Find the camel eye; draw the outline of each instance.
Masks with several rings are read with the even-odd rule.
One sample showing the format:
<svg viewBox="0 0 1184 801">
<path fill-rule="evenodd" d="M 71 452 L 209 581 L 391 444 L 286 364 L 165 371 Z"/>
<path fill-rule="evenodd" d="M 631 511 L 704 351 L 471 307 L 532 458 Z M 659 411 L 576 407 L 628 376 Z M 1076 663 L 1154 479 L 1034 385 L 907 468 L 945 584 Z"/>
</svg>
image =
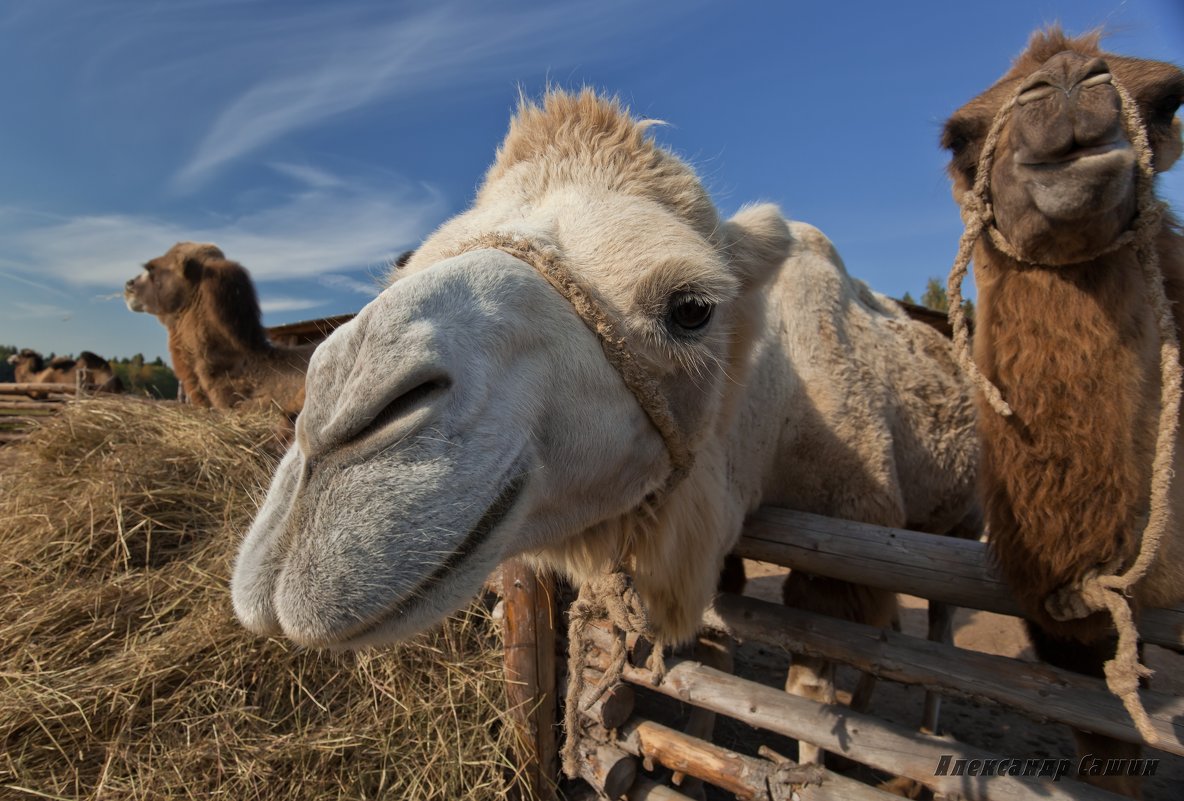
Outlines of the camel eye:
<svg viewBox="0 0 1184 801">
<path fill-rule="evenodd" d="M 674 332 L 692 332 L 704 328 L 710 320 L 715 306 L 698 296 L 685 293 L 681 293 L 674 296 L 670 304 L 667 318 L 669 325 Z"/>
</svg>

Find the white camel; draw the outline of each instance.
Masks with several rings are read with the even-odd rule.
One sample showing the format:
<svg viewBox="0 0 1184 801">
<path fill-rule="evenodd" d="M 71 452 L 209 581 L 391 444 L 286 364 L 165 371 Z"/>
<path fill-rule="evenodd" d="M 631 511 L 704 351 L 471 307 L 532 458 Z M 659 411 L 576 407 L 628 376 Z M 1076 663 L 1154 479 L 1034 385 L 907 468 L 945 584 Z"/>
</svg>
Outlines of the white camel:
<svg viewBox="0 0 1184 801">
<path fill-rule="evenodd" d="M 541 105 L 523 104 L 471 209 L 447 222 L 424 243 L 381 295 L 319 347 L 309 368 L 306 402 L 293 444 L 241 549 L 232 582 L 235 612 L 250 630 L 318 647 L 353 648 L 407 638 L 466 603 L 500 561 L 519 555 L 581 583 L 619 565 L 630 573 L 658 637 L 670 643 L 691 639 L 716 588 L 716 576 L 748 513 L 764 503 L 884 525 L 947 533 L 972 511 L 976 452 L 971 398 L 945 339 L 848 275 L 829 240 L 811 226 L 787 222 L 771 204 L 747 208 L 723 222 L 691 168 L 663 149 L 615 102 L 586 92 L 549 94 Z M 786 594 L 809 606 L 884 626 L 896 610 L 893 595 L 793 574 Z M 834 688 L 807 680 L 796 688 L 829 702 Z"/>
</svg>

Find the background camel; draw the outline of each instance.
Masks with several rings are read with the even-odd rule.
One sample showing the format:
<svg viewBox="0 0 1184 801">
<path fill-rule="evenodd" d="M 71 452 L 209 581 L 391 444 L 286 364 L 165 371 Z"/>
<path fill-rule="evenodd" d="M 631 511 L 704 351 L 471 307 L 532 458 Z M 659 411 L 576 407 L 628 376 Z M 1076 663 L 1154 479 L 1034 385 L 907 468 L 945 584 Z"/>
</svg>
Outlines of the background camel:
<svg viewBox="0 0 1184 801">
<path fill-rule="evenodd" d="M 723 222 L 691 169 L 654 143 L 616 103 L 587 92 L 549 94 L 542 106 L 523 104 L 473 206 L 431 235 L 383 293 L 323 343 L 309 366 L 308 401 L 290 448 L 239 554 L 233 580 L 235 612 L 247 628 L 312 646 L 350 648 L 408 637 L 464 603 L 500 561 L 518 555 L 584 583 L 620 565 L 631 574 L 657 636 L 668 643 L 692 638 L 746 514 L 764 502 L 887 525 L 948 531 L 971 511 L 976 457 L 970 396 L 944 338 L 847 275 L 829 240 L 809 225 L 787 223 L 772 205 L 752 207 Z M 885 625 L 894 613 L 894 596 L 818 579 L 815 591 L 791 592 L 802 604 Z"/>
<path fill-rule="evenodd" d="M 1128 567 L 1136 555 L 1148 511 L 1150 469 L 1160 406 L 1159 338 L 1133 246 L 1105 252 L 1132 224 L 1136 214 L 1136 156 L 1122 123 L 1115 79 L 1131 94 L 1146 125 L 1157 173 L 1171 168 L 1181 153 L 1181 124 L 1175 113 L 1184 95 L 1184 73 L 1172 65 L 1102 53 L 1097 34 L 1072 39 L 1055 29 L 1037 33 L 1003 79 L 955 113 L 946 124 L 942 142 L 952 153 L 950 171 L 958 198 L 973 187 L 984 142 L 997 111 L 1014 97 L 1018 99 L 999 136 L 989 183 L 997 229 L 1018 259 L 1005 254 L 989 237 L 981 237 L 973 254 L 978 300 L 974 357 L 981 371 L 1000 391 L 1015 415 L 1005 419 L 980 402 L 984 506 L 993 552 L 1027 616 L 1035 649 L 1049 663 L 1097 675 L 1114 650 L 1109 616 L 1065 609 L 1065 603 L 1089 576 Z M 1134 591 L 1137 605 L 1167 605 L 1184 600 L 1184 543 L 1178 526 L 1171 527 L 1151 571 Z M 1155 240 L 1167 292 L 1179 321 L 1184 275 L 1184 246 L 1176 220 L 1168 217 Z M 1136 747 L 1078 733 L 1080 748 L 1118 758 Z M 1184 500 L 1177 480 L 1171 497 L 1175 521 L 1183 520 Z M 1109 786 L 1130 794 L 1138 793 L 1131 780 L 1116 779 Z M 1176 475 L 1184 464 L 1177 444 Z"/>
<path fill-rule="evenodd" d="M 126 283 L 123 295 L 130 310 L 155 314 L 168 330 L 168 345 L 175 372 L 192 403 L 223 409 L 245 404 L 256 407 L 276 407 L 290 417 L 299 413 L 304 401 L 304 374 L 315 345 L 279 347 L 269 342 L 261 323 L 261 314 L 255 290 L 246 269 L 229 259 L 215 245 L 183 242 L 145 264 L 143 272 Z"/>
<path fill-rule="evenodd" d="M 19 383 L 58 383 L 75 384 L 79 371 L 86 370 L 86 383 L 95 386 L 97 392 L 123 392 L 122 381 L 113 373 L 108 362 L 90 351 L 82 351 L 77 358 L 62 356 L 56 357 L 46 363 L 39 352 L 26 348 L 9 357 L 8 362 L 14 366 L 15 381 Z"/>
</svg>

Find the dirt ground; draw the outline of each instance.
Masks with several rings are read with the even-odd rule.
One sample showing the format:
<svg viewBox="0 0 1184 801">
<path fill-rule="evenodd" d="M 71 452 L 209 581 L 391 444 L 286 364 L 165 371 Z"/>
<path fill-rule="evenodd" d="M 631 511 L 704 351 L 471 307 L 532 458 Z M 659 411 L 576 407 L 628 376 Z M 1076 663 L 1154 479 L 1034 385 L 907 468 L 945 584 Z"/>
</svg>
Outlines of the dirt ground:
<svg viewBox="0 0 1184 801">
<path fill-rule="evenodd" d="M 1071 735 L 1064 725 L 1036 722 L 1016 712 L 992 705 L 948 698 L 943 701 L 941 721 L 944 732 L 957 740 L 1004 756 L 1030 758 L 1074 758 L 1075 751 Z M 979 611 L 959 610 L 955 618 L 955 645 L 961 648 L 1035 661 L 1020 619 Z M 923 690 L 883 680 L 877 686 L 869 713 L 908 726 L 919 724 L 923 702 Z M 754 643 L 741 644 L 737 660 L 737 674 L 774 686 L 783 684 L 788 658 L 784 652 Z M 1184 797 L 1184 758 L 1148 749 L 1143 756 L 1161 759 L 1155 776 L 1147 779 L 1144 788 L 1146 801 L 1178 801 Z M 1144 657 L 1156 673 L 1151 685 L 1158 691 L 1184 695 L 1184 656 L 1150 645 Z M 751 752 L 758 740 L 792 757 L 796 751 L 790 741 L 774 742 L 744 724 L 721 718 L 717 724 L 717 741 L 738 751 Z M 780 589 L 786 570 L 777 566 L 745 561 L 749 581 L 745 594 L 780 603 Z M 925 599 L 902 596 L 902 628 L 908 634 L 925 637 L 927 615 Z M 848 694 L 857 680 L 856 670 L 842 669 L 838 682 Z"/>
</svg>

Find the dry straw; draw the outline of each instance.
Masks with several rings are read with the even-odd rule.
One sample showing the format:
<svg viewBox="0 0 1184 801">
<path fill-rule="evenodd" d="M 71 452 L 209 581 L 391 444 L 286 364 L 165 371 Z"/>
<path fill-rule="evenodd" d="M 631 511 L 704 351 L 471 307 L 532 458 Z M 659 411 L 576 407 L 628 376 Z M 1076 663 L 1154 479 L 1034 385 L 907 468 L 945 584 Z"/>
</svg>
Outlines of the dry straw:
<svg viewBox="0 0 1184 801">
<path fill-rule="evenodd" d="M 249 635 L 233 619 L 227 585 L 233 552 L 271 474 L 271 419 L 213 412 L 166 403 L 95 399 L 72 404 L 21 444 L 0 452 L 0 798 L 130 799 L 503 799 L 520 792 L 512 755 L 516 734 L 506 714 L 499 632 L 479 606 L 406 646 L 365 654 L 328 655 Z"/>
</svg>

